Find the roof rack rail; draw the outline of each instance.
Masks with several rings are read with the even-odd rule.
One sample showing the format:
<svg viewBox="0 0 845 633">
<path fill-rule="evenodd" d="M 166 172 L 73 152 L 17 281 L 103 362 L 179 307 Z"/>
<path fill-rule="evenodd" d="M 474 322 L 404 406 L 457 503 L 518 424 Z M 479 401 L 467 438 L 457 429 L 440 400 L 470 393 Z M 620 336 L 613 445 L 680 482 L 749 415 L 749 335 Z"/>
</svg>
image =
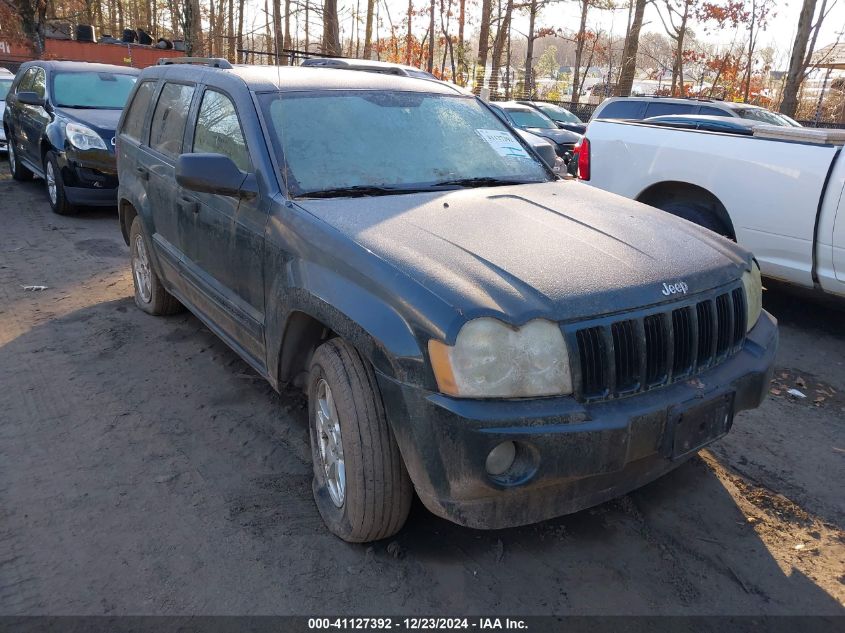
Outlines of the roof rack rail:
<svg viewBox="0 0 845 633">
<path fill-rule="evenodd" d="M 156 65 L 188 64 L 199 64 L 222 69 L 232 69 L 233 65 L 227 60 L 223 58 L 199 57 L 179 57 L 175 58 L 160 58 Z"/>
</svg>

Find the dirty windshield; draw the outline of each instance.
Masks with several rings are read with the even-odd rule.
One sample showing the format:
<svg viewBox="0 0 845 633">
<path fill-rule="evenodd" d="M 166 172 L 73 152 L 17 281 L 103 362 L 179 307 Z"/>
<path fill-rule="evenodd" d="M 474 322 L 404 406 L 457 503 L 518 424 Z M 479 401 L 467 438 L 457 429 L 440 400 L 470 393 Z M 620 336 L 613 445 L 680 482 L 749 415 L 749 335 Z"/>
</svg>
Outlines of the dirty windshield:
<svg viewBox="0 0 845 633">
<path fill-rule="evenodd" d="M 263 95 L 263 107 L 277 152 L 284 157 L 285 178 L 293 195 L 329 197 L 355 195 L 380 195 L 447 188 L 490 186 L 546 181 L 552 179 L 546 169 L 494 114 L 472 97 L 396 91 L 320 91 L 316 92 L 276 93 Z"/>
<path fill-rule="evenodd" d="M 53 89 L 54 99 L 58 107 L 106 109 L 122 109 L 137 79 L 135 75 L 123 74 L 108 72 L 60 72 L 55 75 L 53 81 Z"/>
</svg>

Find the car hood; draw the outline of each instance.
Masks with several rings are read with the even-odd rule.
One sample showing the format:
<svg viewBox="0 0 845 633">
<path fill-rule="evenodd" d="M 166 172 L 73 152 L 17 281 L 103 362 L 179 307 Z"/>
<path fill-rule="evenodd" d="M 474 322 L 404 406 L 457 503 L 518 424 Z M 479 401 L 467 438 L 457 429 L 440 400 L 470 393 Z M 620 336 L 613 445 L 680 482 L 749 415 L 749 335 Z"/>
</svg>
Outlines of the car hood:
<svg viewBox="0 0 845 633">
<path fill-rule="evenodd" d="M 389 196 L 297 201 L 298 206 L 324 221 L 435 294 L 465 318 L 486 315 L 499 316 L 517 325 L 537 316 L 559 321 L 588 317 L 675 300 L 677 295 L 664 295 L 664 283 L 686 282 L 689 295 L 738 280 L 750 257 L 741 248 L 711 232 L 650 207 L 570 180 L 545 183 Z"/>
<path fill-rule="evenodd" d="M 121 114 L 121 110 L 101 109 L 71 108 L 57 108 L 57 113 L 61 114 L 64 118 L 86 125 L 99 133 L 104 139 L 108 143 L 115 133 Z"/>
<path fill-rule="evenodd" d="M 570 131 L 582 136 L 586 133 L 586 124 L 573 123 L 567 122 L 556 121 L 557 125 L 562 129 Z"/>
<path fill-rule="evenodd" d="M 558 129 L 536 128 L 530 127 L 524 129 L 533 134 L 547 138 L 559 144 L 574 144 L 581 140 L 581 135 L 575 133 L 564 129 Z"/>
</svg>

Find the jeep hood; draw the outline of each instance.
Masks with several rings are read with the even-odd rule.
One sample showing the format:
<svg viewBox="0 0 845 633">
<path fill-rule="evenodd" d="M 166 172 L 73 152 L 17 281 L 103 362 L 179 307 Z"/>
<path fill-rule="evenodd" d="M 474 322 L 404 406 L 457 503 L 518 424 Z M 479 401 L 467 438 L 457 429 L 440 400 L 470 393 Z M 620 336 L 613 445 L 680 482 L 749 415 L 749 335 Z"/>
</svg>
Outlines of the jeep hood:
<svg viewBox="0 0 845 633">
<path fill-rule="evenodd" d="M 492 314 L 517 325 L 537 316 L 559 321 L 583 318 L 680 299 L 679 294 L 663 295 L 663 284 L 687 283 L 691 295 L 738 279 L 750 258 L 741 248 L 709 231 L 642 204 L 572 181 L 372 197 L 299 200 L 297 204 L 350 238 L 445 301 L 465 318 Z"/>
</svg>

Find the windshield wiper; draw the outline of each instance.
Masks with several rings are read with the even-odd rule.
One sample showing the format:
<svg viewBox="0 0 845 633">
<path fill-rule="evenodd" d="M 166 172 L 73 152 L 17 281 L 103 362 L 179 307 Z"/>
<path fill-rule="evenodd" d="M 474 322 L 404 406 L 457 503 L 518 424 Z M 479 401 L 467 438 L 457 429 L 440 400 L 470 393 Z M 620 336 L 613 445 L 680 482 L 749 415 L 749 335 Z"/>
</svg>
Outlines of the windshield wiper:
<svg viewBox="0 0 845 633">
<path fill-rule="evenodd" d="M 475 177 L 473 178 L 463 178 L 438 182 L 432 185 L 432 187 L 449 186 L 474 187 L 503 186 L 510 185 L 525 184 L 532 181 L 499 178 L 493 177 Z"/>
<path fill-rule="evenodd" d="M 344 197 L 359 197 L 389 195 L 421 191 L 419 188 L 407 188 L 364 185 L 352 186 L 302 192 L 296 196 L 299 198 L 321 198 Z"/>
</svg>

